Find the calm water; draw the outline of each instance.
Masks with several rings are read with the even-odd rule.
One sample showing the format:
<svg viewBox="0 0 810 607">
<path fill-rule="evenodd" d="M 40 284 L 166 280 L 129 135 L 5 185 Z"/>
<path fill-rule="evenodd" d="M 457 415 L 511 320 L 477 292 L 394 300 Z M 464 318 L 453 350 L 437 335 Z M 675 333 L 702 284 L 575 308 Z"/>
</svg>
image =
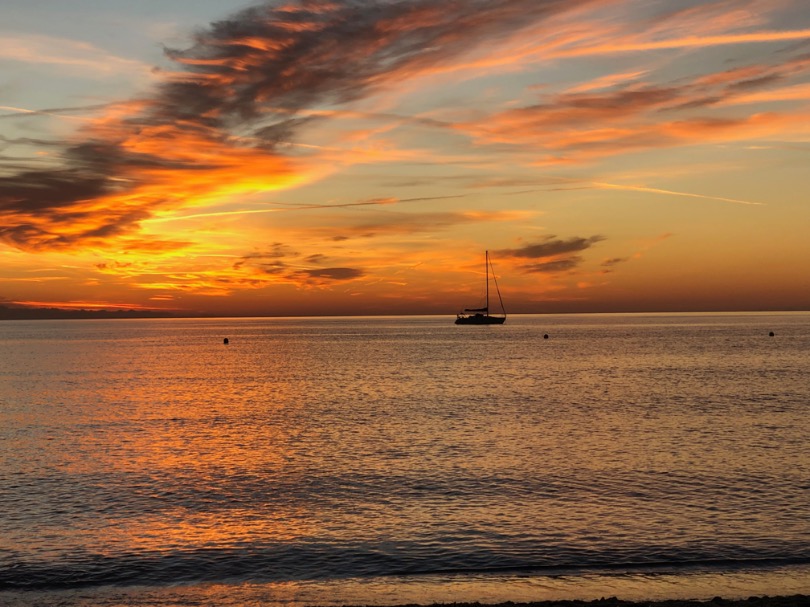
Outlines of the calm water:
<svg viewBox="0 0 810 607">
<path fill-rule="evenodd" d="M 294 319 L 48 321 L 0 323 L 0 602 L 30 604 L 52 599 L 66 605 L 319 604 L 621 597 L 627 598 L 810 593 L 810 314 L 514 316 L 503 327 L 456 327 L 448 317 Z"/>
</svg>

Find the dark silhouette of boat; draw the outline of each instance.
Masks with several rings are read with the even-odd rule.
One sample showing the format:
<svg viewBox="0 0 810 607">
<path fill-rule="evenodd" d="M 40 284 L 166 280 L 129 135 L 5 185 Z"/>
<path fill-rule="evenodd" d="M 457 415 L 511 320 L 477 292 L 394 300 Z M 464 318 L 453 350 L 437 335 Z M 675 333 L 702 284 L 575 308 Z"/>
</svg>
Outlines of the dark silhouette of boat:
<svg viewBox="0 0 810 607">
<path fill-rule="evenodd" d="M 488 251 L 486 251 L 485 258 L 486 305 L 482 308 L 467 308 L 457 314 L 455 324 L 462 325 L 486 325 L 503 324 L 506 319 L 506 313 L 498 286 L 496 277 L 489 258 Z M 501 307 L 501 313 L 496 315 L 490 314 L 489 295 L 490 270 L 492 270 L 492 277 Z"/>
</svg>

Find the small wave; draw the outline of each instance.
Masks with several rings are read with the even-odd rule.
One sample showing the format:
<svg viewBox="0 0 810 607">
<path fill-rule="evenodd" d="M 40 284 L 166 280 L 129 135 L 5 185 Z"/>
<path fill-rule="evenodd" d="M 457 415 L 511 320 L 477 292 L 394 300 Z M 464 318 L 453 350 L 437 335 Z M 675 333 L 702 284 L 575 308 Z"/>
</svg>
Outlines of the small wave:
<svg viewBox="0 0 810 607">
<path fill-rule="evenodd" d="M 642 573 L 678 573 L 690 570 L 711 571 L 736 571 L 746 569 L 764 569 L 797 565 L 810 565 L 810 556 L 804 557 L 728 559 L 698 559 L 682 561 L 650 561 L 603 563 L 533 564 L 514 566 L 451 569 L 427 568 L 423 570 L 414 569 L 402 572 L 395 572 L 388 574 L 396 576 L 409 575 L 438 575 L 471 574 L 529 573 L 547 575 L 569 575 L 611 572 Z"/>
<path fill-rule="evenodd" d="M 147 585 L 152 586 L 214 582 L 222 583 L 300 581 L 392 576 L 465 575 L 520 573 L 539 575 L 577 575 L 604 572 L 629 572 L 677 573 L 691 570 L 732 571 L 810 564 L 810 554 L 776 557 L 715 558 L 699 554 L 669 558 L 665 555 L 623 560 L 614 555 L 570 555 L 565 560 L 539 559 L 535 560 L 483 551 L 473 554 L 437 549 L 421 550 L 406 546 L 346 547 L 311 543 L 306 545 L 278 546 L 261 550 L 243 550 L 202 549 L 172 554 L 134 554 L 111 557 L 85 555 L 63 563 L 35 563 L 17 562 L 0 569 L 0 590 L 56 590 L 82 587 Z"/>
</svg>

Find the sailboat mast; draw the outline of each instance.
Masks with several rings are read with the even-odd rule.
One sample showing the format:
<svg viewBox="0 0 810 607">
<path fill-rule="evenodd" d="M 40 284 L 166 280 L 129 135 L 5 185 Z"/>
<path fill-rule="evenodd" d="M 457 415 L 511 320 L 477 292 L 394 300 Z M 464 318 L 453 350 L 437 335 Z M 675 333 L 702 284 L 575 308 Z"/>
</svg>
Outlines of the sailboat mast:
<svg viewBox="0 0 810 607">
<path fill-rule="evenodd" d="M 485 266 L 486 288 L 486 314 L 489 315 L 489 270 L 488 249 L 485 253 Z"/>
</svg>

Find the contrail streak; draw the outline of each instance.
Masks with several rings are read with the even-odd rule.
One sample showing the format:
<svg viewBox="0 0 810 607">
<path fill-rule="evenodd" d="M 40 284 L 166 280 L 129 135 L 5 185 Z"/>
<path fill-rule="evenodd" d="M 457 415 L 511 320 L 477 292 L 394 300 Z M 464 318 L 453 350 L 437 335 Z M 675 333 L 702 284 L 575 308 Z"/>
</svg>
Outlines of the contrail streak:
<svg viewBox="0 0 810 607">
<path fill-rule="evenodd" d="M 141 223 L 161 223 L 191 219 L 240 215 L 286 212 L 292 211 L 355 207 L 362 206 L 381 206 L 409 202 L 416 202 L 460 198 L 464 195 L 453 195 L 449 196 L 400 199 L 386 199 L 333 204 L 306 204 L 284 203 L 274 203 L 287 207 L 285 208 L 249 209 L 203 213 L 171 217 L 162 217 L 146 219 Z"/>
<path fill-rule="evenodd" d="M 673 191 L 664 189 L 641 186 L 614 184 L 602 182 L 590 182 L 592 186 L 602 189 L 610 189 L 632 191 L 643 192 L 693 198 L 718 201 L 738 204 L 762 206 L 765 203 L 755 202 L 731 198 L 706 195 L 684 192 Z"/>
</svg>

